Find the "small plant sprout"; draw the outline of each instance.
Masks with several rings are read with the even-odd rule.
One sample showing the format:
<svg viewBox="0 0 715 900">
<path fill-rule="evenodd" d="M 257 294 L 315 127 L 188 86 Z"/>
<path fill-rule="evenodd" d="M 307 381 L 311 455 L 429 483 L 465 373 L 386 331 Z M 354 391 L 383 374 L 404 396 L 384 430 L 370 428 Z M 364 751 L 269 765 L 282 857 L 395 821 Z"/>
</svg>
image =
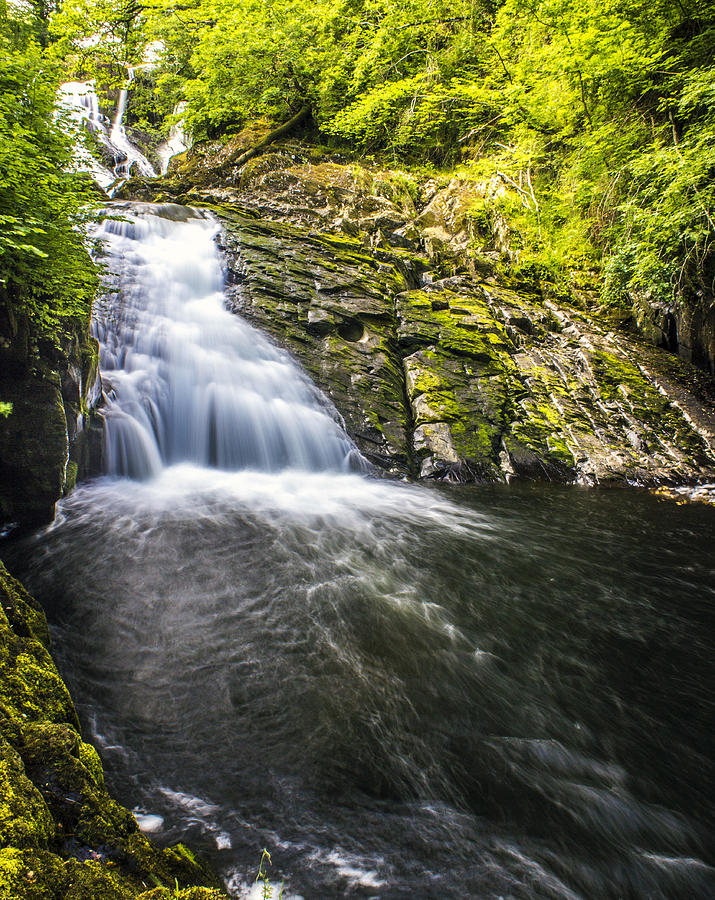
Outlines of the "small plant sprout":
<svg viewBox="0 0 715 900">
<path fill-rule="evenodd" d="M 273 887 L 268 876 L 268 869 L 272 864 L 271 853 L 265 848 L 263 848 L 258 872 L 255 881 L 261 885 L 261 896 L 262 900 L 272 900 L 273 896 Z M 282 880 L 277 900 L 282 900 L 284 883 Z"/>
</svg>

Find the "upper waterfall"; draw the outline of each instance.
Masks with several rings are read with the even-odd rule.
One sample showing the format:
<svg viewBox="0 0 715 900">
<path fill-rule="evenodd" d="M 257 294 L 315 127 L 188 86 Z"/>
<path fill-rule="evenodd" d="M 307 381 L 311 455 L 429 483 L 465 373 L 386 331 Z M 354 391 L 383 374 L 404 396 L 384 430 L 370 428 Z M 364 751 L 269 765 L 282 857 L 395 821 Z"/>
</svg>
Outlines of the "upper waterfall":
<svg viewBox="0 0 715 900">
<path fill-rule="evenodd" d="M 112 170 L 101 164 L 87 147 L 79 140 L 75 153 L 75 165 L 79 171 L 88 171 L 102 188 L 107 189 L 118 179 L 125 179 L 134 173 L 149 177 L 156 177 L 157 173 L 146 157 L 128 138 L 123 122 L 128 93 L 128 86 L 133 80 L 134 70 L 129 68 L 128 83 L 120 92 L 115 118 L 110 127 L 108 120 L 100 111 L 94 81 L 65 83 L 60 86 L 59 103 L 77 126 L 86 128 L 105 149 L 104 154 L 112 164 Z"/>
<path fill-rule="evenodd" d="M 328 403 L 288 355 L 268 342 L 258 331 L 223 308 L 223 263 L 214 239 L 220 227 L 214 219 L 183 207 L 117 207 L 120 217 L 106 218 L 98 230 L 107 254 L 106 291 L 95 309 L 94 332 L 100 343 L 100 365 L 105 386 L 106 469 L 112 474 L 146 477 L 157 474 L 165 465 L 182 462 L 227 469 L 255 468 L 265 471 L 293 468 L 309 470 L 345 470 L 362 466 L 362 460 Z"/>
<path fill-rule="evenodd" d="M 115 151 L 115 174 L 119 177 L 125 178 L 133 174 L 131 169 L 136 168 L 141 175 L 155 178 L 157 174 L 154 168 L 144 155 L 127 137 L 124 122 L 124 116 L 126 109 L 129 87 L 133 81 L 135 69 L 128 66 L 127 73 L 127 81 L 120 91 L 115 116 L 109 136 L 109 140 Z"/>
</svg>

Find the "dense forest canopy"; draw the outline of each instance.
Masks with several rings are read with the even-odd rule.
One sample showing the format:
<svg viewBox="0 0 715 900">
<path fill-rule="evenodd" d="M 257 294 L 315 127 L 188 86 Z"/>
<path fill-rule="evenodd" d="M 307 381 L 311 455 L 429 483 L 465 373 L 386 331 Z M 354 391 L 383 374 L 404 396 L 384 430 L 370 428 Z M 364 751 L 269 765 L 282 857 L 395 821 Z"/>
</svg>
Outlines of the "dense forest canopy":
<svg viewBox="0 0 715 900">
<path fill-rule="evenodd" d="M 337 0 L 70 0 L 60 3 L 0 1 L 1 83 L 0 132 L 0 281 L 6 290 L 22 282 L 29 286 L 28 296 L 48 295 L 85 297 L 92 284 L 86 265 L 78 263 L 75 224 L 87 190 L 69 171 L 70 148 L 51 106 L 59 81 L 95 78 L 99 88 L 115 88 L 127 79 L 127 66 L 138 67 L 131 116 L 142 129 L 166 133 L 178 103 L 195 140 L 225 138 L 259 116 L 281 122 L 307 106 L 315 139 L 396 165 L 484 180 L 497 177 L 510 188 L 500 202 L 519 237 L 521 269 L 553 275 L 574 266 L 604 266 L 604 298 L 618 304 L 634 291 L 667 303 L 713 292 L 715 223 L 715 8 L 710 0 Z"/>
</svg>

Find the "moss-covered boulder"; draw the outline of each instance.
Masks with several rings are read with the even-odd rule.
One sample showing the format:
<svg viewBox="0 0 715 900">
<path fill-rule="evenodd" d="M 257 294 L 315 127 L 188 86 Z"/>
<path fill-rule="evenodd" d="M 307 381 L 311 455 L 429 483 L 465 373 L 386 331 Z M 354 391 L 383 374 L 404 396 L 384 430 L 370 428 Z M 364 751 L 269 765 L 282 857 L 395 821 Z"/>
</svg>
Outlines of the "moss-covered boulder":
<svg viewBox="0 0 715 900">
<path fill-rule="evenodd" d="M 73 703 L 50 655 L 48 626 L 41 608 L 0 563 L 0 897 L 17 900 L 132 900 L 158 887 L 187 900 L 215 900 L 223 896 L 215 877 L 182 845 L 160 851 L 140 832 L 134 816 L 115 801 L 106 790 L 101 763 L 95 749 L 82 740 Z"/>
</svg>

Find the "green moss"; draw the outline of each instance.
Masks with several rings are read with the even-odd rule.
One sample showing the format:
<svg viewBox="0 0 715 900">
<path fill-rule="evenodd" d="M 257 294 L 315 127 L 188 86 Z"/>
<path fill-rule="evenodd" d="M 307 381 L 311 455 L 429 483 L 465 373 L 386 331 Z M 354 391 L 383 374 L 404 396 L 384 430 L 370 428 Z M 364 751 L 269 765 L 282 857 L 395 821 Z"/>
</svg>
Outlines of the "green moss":
<svg viewBox="0 0 715 900">
<path fill-rule="evenodd" d="M 437 293 L 416 290 L 403 293 L 397 298 L 400 321 L 398 332 L 403 346 L 408 350 L 433 344 L 456 355 L 474 358 L 480 362 L 482 374 L 494 374 L 505 373 L 514 368 L 511 358 L 514 347 L 503 326 L 495 320 L 493 313 L 484 300 L 475 294 L 464 295 L 446 291 Z"/>
<path fill-rule="evenodd" d="M 454 445 L 461 458 L 474 465 L 476 464 L 481 470 L 490 469 L 496 472 L 496 453 L 498 452 L 501 429 L 483 418 L 479 420 L 472 420 L 467 422 L 457 421 L 451 425 L 451 429 Z"/>
<path fill-rule="evenodd" d="M 109 871 L 104 862 L 69 860 L 66 864 L 66 887 L 63 896 L 64 900 L 118 900 L 133 900 L 136 896 L 136 888 L 120 874 Z"/>
<path fill-rule="evenodd" d="M 101 763 L 95 748 L 82 741 L 73 704 L 48 652 L 49 637 L 45 617 L 35 602 L 0 564 L 0 810 L 0 843 L 6 847 L 0 853 L 0 897 L 54 900 L 130 900 L 146 890 L 146 883 L 188 886 L 202 884 L 217 887 L 216 878 L 182 846 L 161 851 L 140 833 L 133 815 L 117 803 L 106 791 Z M 205 897 L 223 896 L 208 892 Z"/>
<path fill-rule="evenodd" d="M 603 350 L 596 350 L 591 355 L 591 365 L 602 397 L 646 425 L 652 434 L 651 439 L 656 447 L 659 439 L 666 439 L 680 448 L 694 460 L 705 455 L 706 447 L 702 438 L 692 428 L 678 409 L 647 379 L 636 365 Z"/>
<path fill-rule="evenodd" d="M 155 888 L 140 895 L 136 900 L 225 900 L 225 895 L 220 891 L 213 889 L 202 887 L 190 887 L 181 889 L 177 891 L 166 888 Z"/>
<path fill-rule="evenodd" d="M 76 714 L 66 687 L 60 677 L 45 647 L 37 641 L 29 639 L 22 640 L 8 634 L 0 646 L 0 673 L 3 683 L 0 695 L 0 709 L 12 718 L 20 717 L 31 720 L 45 718 L 53 722 L 77 721 Z"/>
<path fill-rule="evenodd" d="M 566 433 L 571 423 L 555 404 L 552 399 L 555 395 L 550 391 L 546 381 L 532 378 L 529 383 L 532 395 L 520 403 L 517 417 L 510 427 L 510 434 L 522 446 L 546 460 L 571 467 L 575 466 L 575 459 L 566 437 Z"/>
<path fill-rule="evenodd" d="M 74 489 L 76 485 L 78 470 L 78 463 L 70 459 L 67 464 L 63 492 L 66 495 Z"/>
<path fill-rule="evenodd" d="M 410 398 L 413 399 L 421 394 L 427 393 L 431 395 L 448 389 L 448 384 L 442 375 L 432 369 L 422 368 L 411 370 L 408 380 L 408 387 Z"/>
<path fill-rule="evenodd" d="M 79 748 L 79 759 L 94 783 L 100 789 L 104 789 L 104 778 L 102 764 L 97 750 L 89 744 L 81 742 Z"/>
<path fill-rule="evenodd" d="M 32 782 L 26 777 L 24 765 L 20 756 L 4 739 L 0 738 L 0 845 L 22 848 L 47 848 L 55 832 L 55 826 L 48 809 L 40 793 Z"/>
<path fill-rule="evenodd" d="M 0 848 L 0 896 L 9 900 L 66 900 L 67 875 L 65 865 L 59 857 L 47 851 L 37 850 L 26 850 L 13 847 Z M 89 894 L 85 897 L 94 899 L 97 895 Z"/>
<path fill-rule="evenodd" d="M 11 576 L 0 560 L 0 628 L 6 623 L 17 636 L 33 637 L 42 643 L 46 648 L 50 649 L 50 635 L 45 615 L 38 603 L 25 589 L 20 582 Z"/>
</svg>

